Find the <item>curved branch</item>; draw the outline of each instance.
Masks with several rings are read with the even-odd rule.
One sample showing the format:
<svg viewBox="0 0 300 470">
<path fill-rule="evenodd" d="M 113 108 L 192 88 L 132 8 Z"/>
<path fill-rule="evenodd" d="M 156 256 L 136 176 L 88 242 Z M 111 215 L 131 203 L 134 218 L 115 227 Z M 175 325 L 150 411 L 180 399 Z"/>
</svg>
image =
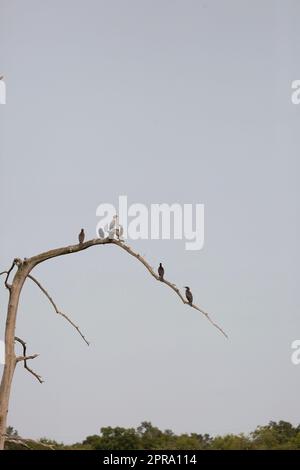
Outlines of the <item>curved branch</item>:
<svg viewBox="0 0 300 470">
<path fill-rule="evenodd" d="M 88 342 L 78 326 L 65 314 L 58 309 L 55 303 L 52 298 L 46 290 L 40 283 L 38 280 L 31 275 L 29 274 L 26 276 L 31 279 L 41 290 L 46 296 L 52 305 L 54 309 L 57 314 L 62 316 L 63 317 L 76 329 L 87 345 L 89 345 L 89 342 Z"/>
<path fill-rule="evenodd" d="M 142 256 L 127 245 L 121 240 L 107 237 L 103 239 L 98 238 L 87 241 L 81 244 L 78 244 L 51 250 L 40 254 L 26 260 L 33 268 L 38 264 L 49 259 L 56 257 L 78 252 L 82 251 L 92 246 L 108 244 L 113 244 L 118 246 L 137 259 L 144 265 L 149 272 L 157 281 L 165 283 L 169 287 L 176 293 L 184 304 L 188 305 L 203 314 L 210 323 L 216 328 L 227 338 L 229 337 L 222 328 L 212 320 L 209 314 L 195 304 L 190 305 L 188 301 L 184 298 L 179 289 L 176 285 L 170 282 L 165 279 L 161 280 L 154 270 Z M 53 301 L 48 294 L 42 287 L 32 276 L 28 275 L 41 289 L 46 295 L 54 307 L 57 314 L 65 315 L 59 312 Z M 67 317 L 66 319 L 77 329 L 77 328 Z"/>
<path fill-rule="evenodd" d="M 26 356 L 26 344 L 23 340 L 18 337 L 15 336 L 14 340 L 18 342 L 22 345 L 23 349 L 23 356 L 20 356 L 16 358 L 16 362 L 24 361 L 24 368 L 30 373 L 41 383 L 43 383 L 43 381 L 41 377 L 30 368 L 29 368 L 27 364 L 27 360 L 36 358 L 39 355 L 37 354 L 30 356 Z"/>
<path fill-rule="evenodd" d="M 25 447 L 30 450 L 31 450 L 30 446 L 25 442 L 24 441 L 22 438 L 14 437 L 13 438 L 6 435 L 5 436 L 5 443 L 9 442 L 15 444 L 21 445 Z"/>
<path fill-rule="evenodd" d="M 18 356 L 16 359 L 17 362 L 25 361 L 34 359 L 40 355 L 38 354 L 33 354 L 35 355 L 25 356 Z"/>
<path fill-rule="evenodd" d="M 14 267 L 16 263 L 15 262 L 15 258 L 11 266 L 7 272 L 6 270 L 6 277 L 4 282 L 5 286 L 9 291 L 11 287 L 11 286 L 8 282 L 10 274 Z M 5 273 L 4 271 L 3 274 Z"/>
<path fill-rule="evenodd" d="M 89 248 L 93 246 L 99 245 L 110 244 L 113 240 L 107 237 L 108 238 L 101 239 L 99 238 L 90 240 L 80 244 L 72 245 L 47 251 L 27 259 L 25 263 L 30 263 L 33 267 L 49 259 L 70 254 L 79 252 Z"/>
<path fill-rule="evenodd" d="M 51 450 L 55 450 L 55 449 L 54 445 L 48 444 L 43 443 L 37 440 L 31 439 L 22 438 L 18 436 L 13 436 L 13 437 L 6 435 L 5 437 L 5 441 L 8 442 L 9 442 L 22 445 L 27 448 L 31 450 L 32 448 L 26 443 L 31 443 L 36 444 L 49 449 Z"/>
</svg>

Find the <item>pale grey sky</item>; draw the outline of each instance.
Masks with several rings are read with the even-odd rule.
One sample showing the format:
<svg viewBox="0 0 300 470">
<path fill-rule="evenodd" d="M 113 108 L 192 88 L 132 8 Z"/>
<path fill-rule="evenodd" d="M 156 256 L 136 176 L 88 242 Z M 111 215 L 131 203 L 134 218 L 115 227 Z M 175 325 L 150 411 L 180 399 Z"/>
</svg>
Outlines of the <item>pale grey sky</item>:
<svg viewBox="0 0 300 470">
<path fill-rule="evenodd" d="M 208 310 L 230 335 L 228 342 L 199 313 L 184 306 L 168 288 L 155 282 L 138 262 L 114 246 L 105 246 L 43 264 L 34 273 L 56 299 L 57 303 L 79 323 L 91 342 L 89 349 L 61 318 L 57 318 L 39 290 L 28 281 L 22 295 L 16 334 L 27 341 L 30 353 L 40 353 L 33 366 L 46 380 L 41 386 L 19 366 L 15 378 L 8 422 L 24 436 L 47 437 L 70 442 L 98 432 L 101 426 L 137 426 L 143 419 L 176 432 L 222 433 L 248 431 L 273 419 L 300 423 L 299 404 L 300 368 L 291 364 L 291 341 L 300 338 L 298 281 L 299 251 L 299 133 L 300 107 L 291 103 L 291 81 L 300 78 L 299 2 L 268 0 L 152 1 L 0 0 L 0 72 L 6 76 L 7 105 L 0 105 L 1 270 L 7 268 L 15 256 L 27 257 L 45 250 L 75 242 L 81 226 L 92 239 L 97 221 L 94 210 L 102 202 L 116 203 L 119 194 L 128 194 L 129 202 L 154 203 L 205 203 L 205 247 L 199 252 L 186 252 L 182 241 L 142 241 L 132 244 L 155 265 L 163 260 L 168 278 L 181 286 L 190 285 L 196 302 Z M 1 333 L 3 337 L 7 293 L 3 287 L 0 294 Z"/>
</svg>

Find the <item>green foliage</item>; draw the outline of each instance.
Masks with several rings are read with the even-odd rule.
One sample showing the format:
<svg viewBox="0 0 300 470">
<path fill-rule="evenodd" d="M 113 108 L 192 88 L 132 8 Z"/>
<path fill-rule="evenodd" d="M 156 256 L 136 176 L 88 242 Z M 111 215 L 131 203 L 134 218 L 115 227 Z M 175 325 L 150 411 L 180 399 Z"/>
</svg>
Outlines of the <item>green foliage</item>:
<svg viewBox="0 0 300 470">
<path fill-rule="evenodd" d="M 30 449 L 47 449 L 40 444 L 50 445 L 57 450 L 61 449 L 72 450 L 80 449 L 83 450 L 136 450 L 140 449 L 155 450 L 234 450 L 296 449 L 300 450 L 300 425 L 296 427 L 289 423 L 284 421 L 275 422 L 271 421 L 267 426 L 258 426 L 255 431 L 247 435 L 241 434 L 237 435 L 231 434 L 213 437 L 207 434 L 195 434 L 197 433 L 176 435 L 170 430 L 161 431 L 160 429 L 152 425 L 151 422 L 144 421 L 136 428 L 110 427 L 102 427 L 99 434 L 89 436 L 81 443 L 65 446 L 49 439 L 43 438 L 36 442 L 28 440 L 25 442 Z M 18 433 L 13 427 L 7 427 L 7 434 L 10 438 L 15 439 L 15 442 L 7 442 L 6 449 L 10 450 L 19 449 L 24 449 L 24 445 L 17 443 Z"/>
<path fill-rule="evenodd" d="M 255 448 L 264 450 L 265 449 L 294 449 L 300 442 L 300 426 L 294 427 L 289 423 L 284 421 L 280 421 L 277 423 L 272 421 L 266 426 L 258 426 L 255 431 L 251 434 Z"/>
<path fill-rule="evenodd" d="M 218 436 L 214 438 L 211 444 L 211 449 L 220 450 L 249 450 L 254 448 L 251 439 L 246 436 L 242 434 L 238 435 L 229 434 L 224 436 Z"/>
<path fill-rule="evenodd" d="M 120 449 L 125 450 L 136 450 L 140 448 L 139 446 L 140 444 L 138 436 L 134 428 L 127 429 L 119 427 L 111 428 L 113 427 L 102 427 L 100 436 L 90 436 L 82 443 L 85 444 L 91 445 L 93 449 L 100 450 L 116 450 Z"/>
</svg>

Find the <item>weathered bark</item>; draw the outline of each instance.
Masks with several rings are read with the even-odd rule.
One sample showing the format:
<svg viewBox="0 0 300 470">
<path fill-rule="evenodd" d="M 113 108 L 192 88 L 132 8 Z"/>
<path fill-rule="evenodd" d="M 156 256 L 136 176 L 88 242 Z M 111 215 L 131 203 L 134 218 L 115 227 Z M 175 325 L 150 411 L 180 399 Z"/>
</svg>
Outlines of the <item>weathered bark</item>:
<svg viewBox="0 0 300 470">
<path fill-rule="evenodd" d="M 3 450 L 5 441 L 6 426 L 10 395 L 13 377 L 17 361 L 15 353 L 15 343 L 14 339 L 15 335 L 16 320 L 20 295 L 25 280 L 30 269 L 28 271 L 28 266 L 19 265 L 11 286 L 8 286 L 9 292 L 9 297 L 5 333 L 5 363 L 0 388 L 0 450 Z"/>
<path fill-rule="evenodd" d="M 76 328 L 86 343 L 89 344 L 78 328 L 66 315 L 59 311 L 53 300 L 47 292 L 33 276 L 29 276 L 33 268 L 39 264 L 49 259 L 69 254 L 75 253 L 96 245 L 112 244 L 118 246 L 142 263 L 153 277 L 158 281 L 165 284 L 173 290 L 180 298 L 182 302 L 197 310 L 203 314 L 212 325 L 218 329 L 226 337 L 226 333 L 217 324 L 213 322 L 208 313 L 201 309 L 196 305 L 188 303 L 182 295 L 176 285 L 164 279 L 162 280 L 144 258 L 133 250 L 121 240 L 107 238 L 103 239 L 96 239 L 90 240 L 84 243 L 73 245 L 51 250 L 23 260 L 15 259 L 10 269 L 1 273 L 6 275 L 5 285 L 9 291 L 9 299 L 7 313 L 5 332 L 5 363 L 0 388 L 0 450 L 4 450 L 10 395 L 15 368 L 18 361 L 26 360 L 26 356 L 17 358 L 15 352 L 15 334 L 16 322 L 19 300 L 22 288 L 27 277 L 33 280 L 49 299 L 56 312 L 61 315 Z M 11 271 L 17 267 L 11 286 L 9 283 L 9 278 Z M 27 357 L 29 359 L 36 357 L 36 355 Z M 37 374 L 32 374 L 38 377 Z"/>
</svg>

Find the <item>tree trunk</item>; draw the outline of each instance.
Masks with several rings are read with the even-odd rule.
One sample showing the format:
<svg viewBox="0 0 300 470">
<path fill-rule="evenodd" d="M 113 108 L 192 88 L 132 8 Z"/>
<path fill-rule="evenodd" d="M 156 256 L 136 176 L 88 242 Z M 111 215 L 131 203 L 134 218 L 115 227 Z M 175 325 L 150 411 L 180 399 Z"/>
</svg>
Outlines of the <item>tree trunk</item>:
<svg viewBox="0 0 300 470">
<path fill-rule="evenodd" d="M 19 266 L 17 271 L 14 277 L 12 285 L 9 288 L 9 299 L 6 323 L 5 332 L 5 363 L 0 388 L 0 450 L 4 449 L 9 401 L 13 377 L 16 365 L 15 344 L 14 338 L 15 336 L 15 330 L 17 313 L 20 294 L 26 277 L 30 270 L 29 267 Z"/>
</svg>

